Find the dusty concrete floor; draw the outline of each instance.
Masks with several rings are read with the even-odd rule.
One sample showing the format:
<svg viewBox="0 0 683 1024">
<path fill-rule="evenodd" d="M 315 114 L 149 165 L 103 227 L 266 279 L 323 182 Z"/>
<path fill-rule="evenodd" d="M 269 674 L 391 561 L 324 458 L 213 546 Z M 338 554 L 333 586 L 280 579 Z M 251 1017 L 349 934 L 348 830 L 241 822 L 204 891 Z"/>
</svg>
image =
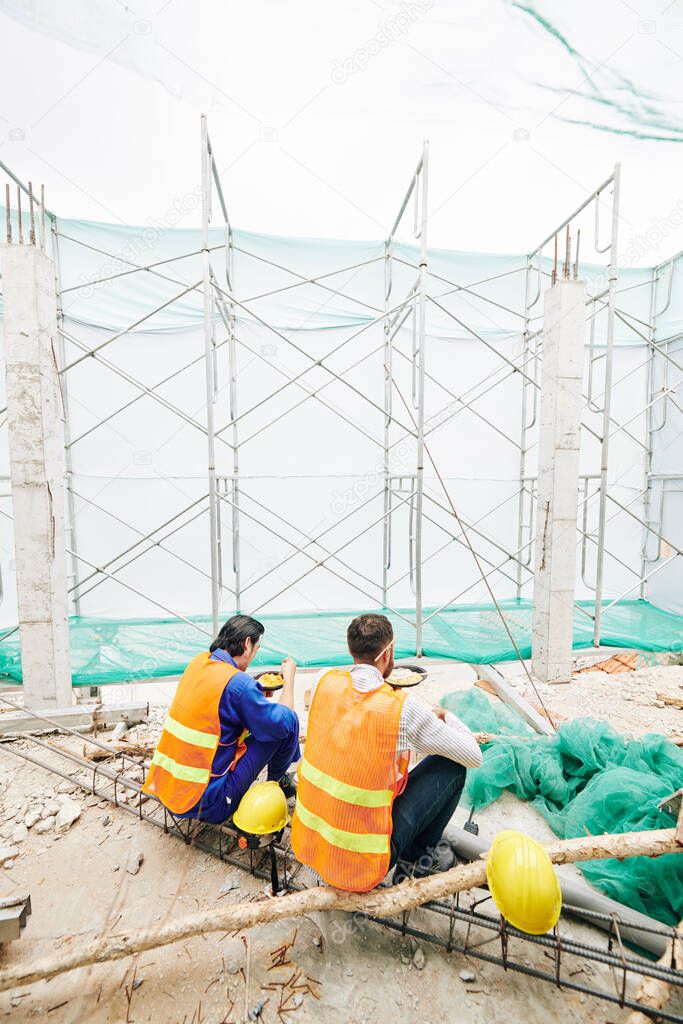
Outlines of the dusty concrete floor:
<svg viewBox="0 0 683 1024">
<path fill-rule="evenodd" d="M 303 1024 L 312 1021 L 382 1024 L 466 1019 L 472 1022 L 625 1021 L 627 1013 L 606 1002 L 567 991 L 559 993 L 551 986 L 458 953 L 449 954 L 427 942 L 415 944 L 369 922 L 351 920 L 347 915 L 317 915 L 232 935 L 213 932 L 127 960 L 85 969 L 0 995 L 0 1012 L 19 1022 L 45 1018 L 53 1024 L 159 1021 L 181 1024 L 214 1024 L 243 1021 L 264 1000 L 261 1018 L 264 1024 Z M 22 891 L 31 892 L 34 912 L 21 938 L 1 950 L 0 965 L 27 961 L 124 928 L 159 923 L 191 912 L 245 899 L 264 898 L 264 883 L 168 836 L 119 809 L 78 793 L 60 793 L 55 776 L 18 760 L 0 746 L 0 841 L 6 843 L 22 816 L 52 800 L 78 802 L 81 816 L 62 833 L 32 829 L 18 845 L 20 853 L 0 870 L 0 897 Z M 670 666 L 605 677 L 603 673 L 585 673 L 569 686 L 544 688 L 541 696 L 550 709 L 568 717 L 583 713 L 599 717 L 609 706 L 612 725 L 625 731 L 682 734 L 683 714 L 674 708 L 652 706 L 658 692 L 681 694 L 683 668 Z M 492 837 L 500 827 L 518 827 L 544 840 L 552 835 L 545 823 L 532 809 L 506 794 L 478 817 L 482 835 Z M 431 702 L 453 689 L 471 685 L 472 675 L 460 665 L 433 665 L 427 682 L 417 692 Z M 574 958 L 570 968 L 574 980 L 615 991 L 615 981 L 606 968 Z M 520 943 L 514 948 L 526 965 L 553 972 L 553 964 L 546 950 Z M 599 935 L 587 926 L 568 922 L 562 928 L 582 941 L 599 944 Z M 293 938 L 284 966 L 273 966 L 272 951 Z M 127 872 L 127 863 L 140 852 L 145 857 L 136 875 Z M 415 927 L 431 924 L 423 910 L 410 917 Z M 303 673 L 299 687 L 301 702 L 310 677 Z M 683 1000 L 677 999 L 669 1008 L 683 1015 Z M 461 806 L 453 819 L 461 825 L 467 813 Z M 161 706 L 152 717 L 157 723 L 164 714 Z M 221 894 L 229 881 L 238 885 Z M 487 896 L 477 890 L 472 899 Z M 167 700 L 171 686 L 162 688 Z"/>
</svg>

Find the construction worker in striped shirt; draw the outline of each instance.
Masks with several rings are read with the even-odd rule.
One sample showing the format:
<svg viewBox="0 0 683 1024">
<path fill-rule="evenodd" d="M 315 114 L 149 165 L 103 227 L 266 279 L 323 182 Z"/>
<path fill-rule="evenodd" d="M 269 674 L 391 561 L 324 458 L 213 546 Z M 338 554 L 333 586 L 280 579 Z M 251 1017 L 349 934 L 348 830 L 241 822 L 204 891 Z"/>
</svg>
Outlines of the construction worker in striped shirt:
<svg viewBox="0 0 683 1024">
<path fill-rule="evenodd" d="M 180 680 L 143 788 L 145 792 L 155 796 L 175 815 L 219 824 L 231 817 L 242 797 L 263 769 L 267 767 L 267 779 L 279 782 L 286 796 L 294 795 L 287 769 L 300 758 L 298 718 L 294 710 L 294 682 L 296 663 L 290 658 L 285 658 L 281 670 L 284 682 L 279 701 L 267 699 L 259 683 L 245 671 L 257 653 L 264 630 L 263 624 L 248 615 L 236 615 L 226 621 L 209 650 L 197 655 L 188 666 Z"/>
<path fill-rule="evenodd" d="M 348 628 L 347 641 L 354 664 L 351 668 L 326 671 L 315 688 L 310 709 L 304 753 L 298 768 L 299 781 L 296 806 L 292 823 L 292 849 L 299 860 L 315 870 L 327 883 L 344 890 L 366 891 L 381 883 L 390 867 L 396 866 L 393 882 L 439 869 L 437 846 L 458 803 L 465 781 L 467 767 L 478 767 L 483 761 L 475 736 L 458 718 L 441 708 L 432 708 L 417 698 L 384 682 L 394 667 L 392 627 L 386 616 L 370 613 L 355 618 Z M 408 775 L 410 749 L 424 757 Z"/>
</svg>

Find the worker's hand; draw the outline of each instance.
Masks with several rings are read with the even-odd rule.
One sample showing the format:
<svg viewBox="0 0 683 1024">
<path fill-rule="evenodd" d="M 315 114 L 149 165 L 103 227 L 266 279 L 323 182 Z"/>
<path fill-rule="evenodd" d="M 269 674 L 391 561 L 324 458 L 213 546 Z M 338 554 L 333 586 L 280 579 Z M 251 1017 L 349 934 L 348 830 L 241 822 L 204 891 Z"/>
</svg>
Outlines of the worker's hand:
<svg viewBox="0 0 683 1024">
<path fill-rule="evenodd" d="M 479 732 L 474 734 L 476 739 L 477 743 L 481 746 L 488 744 L 494 739 L 494 734 L 487 732 Z"/>
<path fill-rule="evenodd" d="M 445 722 L 447 711 L 447 709 L 441 706 L 437 705 L 433 705 L 432 708 L 433 713 L 442 721 Z"/>
<path fill-rule="evenodd" d="M 283 661 L 281 667 L 281 673 L 286 684 L 292 682 L 293 684 L 296 670 L 296 662 L 290 657 L 286 657 Z"/>
</svg>

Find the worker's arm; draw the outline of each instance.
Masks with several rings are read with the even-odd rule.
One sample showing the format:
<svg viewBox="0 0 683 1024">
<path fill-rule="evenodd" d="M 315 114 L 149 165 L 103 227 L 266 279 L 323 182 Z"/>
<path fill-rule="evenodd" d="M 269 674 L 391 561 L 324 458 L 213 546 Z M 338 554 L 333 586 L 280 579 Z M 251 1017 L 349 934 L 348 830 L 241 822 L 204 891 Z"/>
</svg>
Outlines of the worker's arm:
<svg viewBox="0 0 683 1024">
<path fill-rule="evenodd" d="M 236 686 L 234 679 L 231 685 L 233 689 L 233 698 L 240 720 L 257 740 L 278 740 L 289 734 L 297 725 L 298 719 L 292 707 L 285 703 L 268 699 L 255 680 L 245 675 Z M 283 694 L 287 687 L 283 687 Z"/>
<path fill-rule="evenodd" d="M 296 663 L 291 657 L 287 657 L 282 661 L 281 672 L 284 681 L 284 685 L 280 693 L 279 704 L 294 710 L 294 686 L 296 667 Z"/>
<path fill-rule="evenodd" d="M 434 754 L 444 756 L 468 768 L 476 768 L 482 765 L 482 755 L 475 736 L 463 722 L 450 712 L 442 708 L 430 709 L 423 701 L 411 695 L 407 695 L 402 709 L 399 730 L 399 747 L 412 749 L 422 756 L 426 756 Z"/>
</svg>

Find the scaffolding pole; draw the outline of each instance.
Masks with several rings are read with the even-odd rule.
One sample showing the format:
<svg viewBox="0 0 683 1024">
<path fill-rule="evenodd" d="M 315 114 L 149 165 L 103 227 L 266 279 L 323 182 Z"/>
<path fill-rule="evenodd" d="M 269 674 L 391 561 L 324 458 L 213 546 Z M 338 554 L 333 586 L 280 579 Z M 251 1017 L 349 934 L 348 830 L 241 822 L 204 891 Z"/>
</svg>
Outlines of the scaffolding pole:
<svg viewBox="0 0 683 1024">
<path fill-rule="evenodd" d="M 55 268 L 55 284 L 57 304 L 57 349 L 59 361 L 59 378 L 64 424 L 64 431 L 66 503 L 66 520 L 65 531 L 67 538 L 67 545 L 73 553 L 69 557 L 69 571 L 66 579 L 71 583 L 70 592 L 74 615 L 81 615 L 79 562 L 77 556 L 78 547 L 73 482 L 73 458 L 71 441 L 69 384 L 67 375 L 60 372 L 66 364 L 64 337 L 64 322 L 59 239 L 56 215 L 50 215 L 50 227 L 52 243 L 52 252 Z"/>
<path fill-rule="evenodd" d="M 215 455 L 214 416 L 215 407 L 214 350 L 214 307 L 209 248 L 209 228 L 211 217 L 212 182 L 211 169 L 211 153 L 206 114 L 201 116 L 201 142 L 202 152 L 201 169 L 202 191 L 202 253 L 203 287 L 204 349 L 206 395 L 207 434 L 207 466 L 209 497 L 209 517 L 211 584 L 211 609 L 214 636 L 218 635 L 219 623 L 220 598 L 219 579 L 220 575 L 218 543 L 218 512 Z"/>
<path fill-rule="evenodd" d="M 593 642 L 596 647 L 600 647 L 601 625 L 601 606 L 604 584 L 605 528 L 607 501 L 611 399 L 614 347 L 615 297 L 617 277 L 617 256 L 620 182 L 620 164 L 616 163 L 613 176 L 611 237 L 609 249 L 607 320 L 606 333 L 605 375 L 602 428 L 597 555 Z M 599 194 L 596 198 L 596 221 L 599 202 Z M 596 224 L 596 248 L 598 243 Z"/>
<path fill-rule="evenodd" d="M 390 237 L 385 243 L 384 274 L 384 303 L 385 315 L 383 328 L 384 338 L 384 359 L 383 363 L 384 383 L 383 465 L 384 481 L 383 504 L 384 513 L 383 530 L 382 605 L 386 609 L 388 598 L 388 574 L 391 567 L 391 527 L 392 495 L 390 469 L 390 456 L 391 440 L 390 433 L 392 418 L 392 375 L 393 371 L 392 348 L 393 339 L 391 319 L 389 313 L 389 304 L 392 286 L 392 241 Z"/>
<path fill-rule="evenodd" d="M 428 194 L 428 166 L 429 142 L 425 141 L 423 151 L 421 170 L 421 203 L 420 256 L 418 286 L 418 380 L 417 407 L 417 443 L 415 529 L 415 587 L 416 609 L 416 655 L 421 658 L 423 645 L 423 504 L 424 490 L 424 404 L 426 347 L 426 302 Z"/>
</svg>

